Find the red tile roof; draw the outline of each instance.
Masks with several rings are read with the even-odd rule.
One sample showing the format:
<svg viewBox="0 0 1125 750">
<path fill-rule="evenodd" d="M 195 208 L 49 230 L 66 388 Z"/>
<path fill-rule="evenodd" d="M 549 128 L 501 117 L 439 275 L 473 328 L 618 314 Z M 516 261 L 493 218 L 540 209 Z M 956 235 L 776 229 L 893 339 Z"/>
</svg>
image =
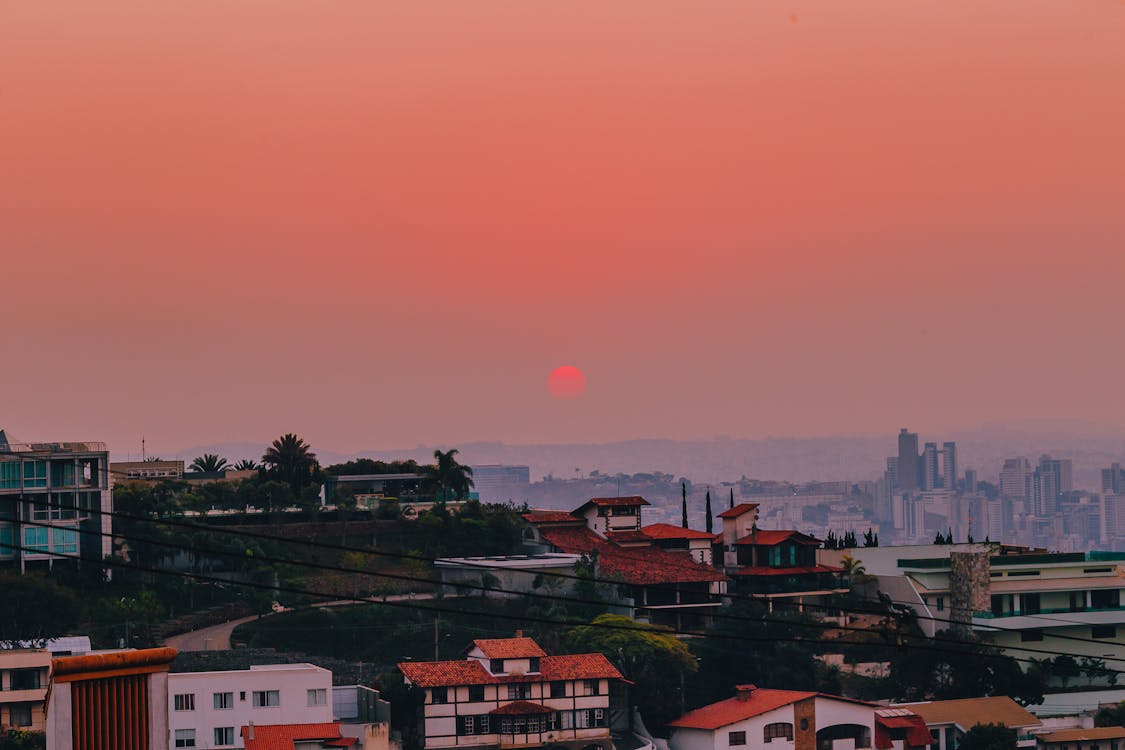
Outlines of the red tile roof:
<svg viewBox="0 0 1125 750">
<path fill-rule="evenodd" d="M 642 528 L 641 532 L 651 539 L 687 539 L 691 540 L 698 539 L 713 540 L 715 534 L 710 534 L 706 532 L 691 529 L 687 529 L 670 524 L 660 523 L 655 524 L 651 524 Z"/>
<path fill-rule="evenodd" d="M 610 506 L 640 506 L 651 505 L 642 496 L 628 496 L 626 497 L 616 497 L 592 498 L 585 503 L 581 507 L 591 504 L 601 507 Z"/>
<path fill-rule="evenodd" d="M 819 564 L 812 566 L 772 567 L 742 567 L 733 571 L 731 575 L 744 576 L 770 576 L 827 573 L 835 573 L 842 572 L 843 568 Z"/>
<path fill-rule="evenodd" d="M 502 639 L 479 639 L 473 641 L 473 645 L 480 650 L 488 659 L 516 659 L 547 656 L 545 652 L 534 639 L 526 637 L 515 637 Z"/>
<path fill-rule="evenodd" d="M 904 746 L 909 747 L 926 747 L 933 742 L 930 731 L 922 717 L 912 713 L 901 716 L 880 716 L 877 711 L 875 719 L 875 747 L 879 750 L 890 750 L 894 745 L 894 739 L 891 734 L 891 729 L 906 729 Z"/>
<path fill-rule="evenodd" d="M 739 545 L 759 545 L 770 546 L 778 544 L 784 541 L 792 540 L 798 544 L 819 546 L 820 541 L 814 537 L 795 530 L 758 530 L 739 539 L 735 543 Z"/>
<path fill-rule="evenodd" d="M 521 700 L 509 703 L 488 712 L 493 715 L 530 715 L 552 713 L 555 709 L 549 708 L 541 704 Z"/>
<path fill-rule="evenodd" d="M 606 534 L 614 543 L 651 543 L 650 538 L 640 529 L 623 531 L 611 531 Z"/>
<path fill-rule="evenodd" d="M 692 711 L 669 723 L 669 727 L 712 730 L 780 708 L 808 698 L 818 697 L 836 701 L 875 708 L 875 704 L 837 696 L 814 692 L 762 689 L 756 688 L 747 696 L 736 696 Z"/>
<path fill-rule="evenodd" d="M 760 504 L 754 503 L 741 503 L 723 512 L 718 514 L 718 517 L 723 519 L 730 518 L 736 518 L 748 512 L 758 508 Z"/>
<path fill-rule="evenodd" d="M 590 554 L 597 552 L 598 573 L 600 577 L 611 578 L 635 585 L 712 582 L 726 580 L 726 576 L 714 568 L 701 564 L 682 554 L 678 554 L 657 548 L 627 550 L 608 540 L 601 538 L 587 527 L 542 529 L 541 533 L 544 540 L 562 552 L 574 554 Z"/>
<path fill-rule="evenodd" d="M 561 680 L 595 679 L 599 678 L 622 679 L 622 675 L 601 653 L 542 657 L 540 661 L 540 672 L 536 674 L 514 675 L 491 675 L 478 660 L 427 662 L 404 662 L 397 666 L 410 682 L 419 687 L 432 687 L 487 684 L 498 684 L 512 682 L 545 682 Z"/>
<path fill-rule="evenodd" d="M 582 519 L 568 512 L 558 511 L 536 511 L 522 514 L 523 519 L 532 524 L 549 523 L 584 522 Z"/>
<path fill-rule="evenodd" d="M 358 739 L 342 737 L 339 724 L 333 723 L 316 723 L 316 724 L 254 725 L 254 739 L 249 739 L 249 726 L 241 727 L 241 735 L 244 739 L 245 750 L 294 750 L 296 741 L 311 741 L 322 740 L 325 747 L 349 747 L 358 743 Z"/>
</svg>

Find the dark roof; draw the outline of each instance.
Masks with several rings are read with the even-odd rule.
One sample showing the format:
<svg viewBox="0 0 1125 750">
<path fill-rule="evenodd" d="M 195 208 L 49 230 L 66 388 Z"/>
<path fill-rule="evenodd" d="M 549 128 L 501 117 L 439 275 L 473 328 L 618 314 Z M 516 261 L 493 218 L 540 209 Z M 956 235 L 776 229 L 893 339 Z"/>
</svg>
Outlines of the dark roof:
<svg viewBox="0 0 1125 750">
<path fill-rule="evenodd" d="M 757 530 L 739 539 L 735 543 L 739 545 L 761 545 L 770 546 L 778 544 L 784 541 L 793 541 L 798 544 L 812 546 L 819 546 L 820 541 L 814 537 L 795 530 Z"/>
<path fill-rule="evenodd" d="M 488 659 L 516 659 L 536 657 L 543 657 L 547 655 L 534 639 L 527 637 L 515 637 L 500 639 L 478 639 L 473 641 L 473 645 L 481 651 Z"/>
<path fill-rule="evenodd" d="M 615 507 L 640 506 L 651 505 L 642 496 L 628 496 L 626 497 L 616 497 L 592 498 L 580 506 L 575 512 L 580 511 L 590 504 L 600 507 Z"/>
<path fill-rule="evenodd" d="M 717 516 L 722 519 L 735 518 L 755 509 L 759 507 L 759 504 L 755 503 L 740 503 L 734 507 L 724 511 Z"/>
<path fill-rule="evenodd" d="M 731 575 L 742 576 L 772 576 L 829 573 L 843 572 L 843 568 L 818 564 L 811 566 L 799 566 L 777 567 L 760 566 L 754 567 L 748 566 L 739 568 L 733 571 Z"/>
<path fill-rule="evenodd" d="M 535 511 L 522 514 L 522 518 L 526 521 L 533 524 L 550 523 L 565 523 L 576 522 L 585 523 L 584 520 L 569 512 L 557 511 Z"/>
<path fill-rule="evenodd" d="M 658 523 L 645 526 L 641 529 L 642 533 L 651 539 L 700 539 L 713 540 L 715 535 L 707 532 L 690 529 L 686 529 L 680 526 L 676 526 L 671 524 Z"/>
<path fill-rule="evenodd" d="M 419 687 L 429 687 L 508 683 L 513 682 L 543 682 L 585 679 L 622 679 L 622 675 L 602 653 L 542 657 L 540 661 L 540 672 L 520 675 L 491 675 L 477 659 L 454 661 L 424 662 L 405 662 L 398 665 L 399 669 L 410 682 Z"/>
<path fill-rule="evenodd" d="M 575 528 L 546 528 L 541 530 L 542 539 L 563 552 L 574 554 L 597 554 L 599 574 L 604 577 L 616 579 L 628 584 L 643 585 L 710 582 L 726 580 L 726 576 L 714 568 L 698 563 L 682 553 L 670 552 L 659 548 L 625 549 L 611 541 L 599 536 L 587 527 Z"/>
</svg>

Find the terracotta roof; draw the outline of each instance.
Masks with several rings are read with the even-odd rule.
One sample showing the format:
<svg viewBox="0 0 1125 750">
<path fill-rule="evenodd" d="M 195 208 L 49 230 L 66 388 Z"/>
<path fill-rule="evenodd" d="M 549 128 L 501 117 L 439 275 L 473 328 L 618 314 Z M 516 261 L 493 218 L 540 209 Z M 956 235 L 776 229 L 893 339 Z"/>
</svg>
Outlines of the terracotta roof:
<svg viewBox="0 0 1125 750">
<path fill-rule="evenodd" d="M 792 540 L 799 544 L 819 546 L 820 540 L 795 530 L 758 530 L 739 539 L 735 543 L 739 545 L 759 545 L 772 546 L 788 540 Z"/>
<path fill-rule="evenodd" d="M 81 681 L 122 674 L 133 674 L 167 672 L 171 663 L 178 653 L 175 648 L 162 647 L 155 648 L 61 657 L 52 660 L 52 680 L 59 682 Z"/>
<path fill-rule="evenodd" d="M 240 733 L 244 740 L 245 750 L 294 750 L 296 741 L 312 741 L 321 740 L 324 747 L 349 747 L 358 743 L 357 739 L 343 737 L 338 723 L 313 723 L 315 724 L 254 725 L 254 739 L 249 739 L 249 726 L 243 726 Z"/>
<path fill-rule="evenodd" d="M 754 503 L 740 503 L 734 507 L 717 514 L 720 519 L 736 518 L 748 512 L 758 508 L 760 504 Z"/>
<path fill-rule="evenodd" d="M 731 575 L 742 576 L 769 576 L 792 575 L 827 573 L 834 573 L 843 572 L 842 568 L 820 564 L 812 566 L 772 567 L 759 566 L 755 567 L 742 567 L 733 571 Z"/>
<path fill-rule="evenodd" d="M 645 534 L 643 530 L 635 529 L 624 531 L 612 531 L 607 533 L 608 538 L 617 543 L 650 543 L 651 539 Z"/>
<path fill-rule="evenodd" d="M 640 531 L 651 539 L 698 539 L 713 540 L 715 535 L 705 532 L 691 529 L 687 529 L 670 524 L 660 523 L 644 526 Z"/>
<path fill-rule="evenodd" d="M 648 548 L 641 550 L 627 550 L 612 542 L 602 538 L 586 527 L 542 529 L 541 533 L 544 540 L 563 552 L 575 554 L 591 554 L 597 552 L 599 577 L 613 578 L 629 584 L 640 585 L 711 582 L 726 580 L 726 576 L 714 568 L 698 563 L 687 556 L 656 548 Z"/>
<path fill-rule="evenodd" d="M 1004 696 L 987 697 L 939 701 L 911 704 L 905 706 L 922 717 L 928 725 L 941 724 L 955 724 L 966 730 L 980 724 L 1001 723 L 1010 728 L 1034 726 L 1041 724 L 1039 719 L 1016 703 L 1012 698 Z"/>
<path fill-rule="evenodd" d="M 488 712 L 493 715 L 528 715 L 552 713 L 555 709 L 549 708 L 541 704 L 521 700 L 509 703 Z"/>
<path fill-rule="evenodd" d="M 667 724 L 671 727 L 713 730 L 817 695 L 815 692 L 763 689 L 755 689 L 750 695 L 744 698 L 737 696 L 694 710 Z"/>
<path fill-rule="evenodd" d="M 582 519 L 568 512 L 560 511 L 537 511 L 522 514 L 523 519 L 532 524 L 549 523 L 584 522 Z"/>
<path fill-rule="evenodd" d="M 875 719 L 875 747 L 879 750 L 890 750 L 894 745 L 894 739 L 890 730 L 905 729 L 905 745 L 909 747 L 925 747 L 934 742 L 923 718 L 911 712 L 901 716 L 882 716 L 877 711 Z"/>
<path fill-rule="evenodd" d="M 516 659 L 534 657 L 543 657 L 547 655 L 534 639 L 527 637 L 515 637 L 502 639 L 479 639 L 473 641 L 473 645 L 480 650 L 487 658 L 506 659 Z"/>
<path fill-rule="evenodd" d="M 612 506 L 616 507 L 621 506 L 640 506 L 651 505 L 642 496 L 627 496 L 625 497 L 614 497 L 592 498 L 582 505 L 581 507 L 591 504 L 601 507 Z"/>
<path fill-rule="evenodd" d="M 516 675 L 491 675 L 478 660 L 426 662 L 405 662 L 398 665 L 399 669 L 412 684 L 422 688 L 446 686 L 487 684 L 499 684 L 513 682 L 545 682 L 561 680 L 593 679 L 597 678 L 622 679 L 622 675 L 603 654 L 599 653 L 542 657 L 540 661 L 540 672 L 536 674 Z"/>
<path fill-rule="evenodd" d="M 875 704 L 843 697 L 814 692 L 754 688 L 748 696 L 736 696 L 692 711 L 669 723 L 669 727 L 712 730 L 786 706 L 808 698 L 817 697 L 829 700 L 875 708 Z"/>
<path fill-rule="evenodd" d="M 1042 742 L 1058 743 L 1063 742 L 1074 742 L 1093 741 L 1109 739 L 1125 738 L 1125 727 L 1119 726 L 1108 726 L 1092 728 L 1063 730 L 1040 734 L 1036 737 Z"/>
</svg>

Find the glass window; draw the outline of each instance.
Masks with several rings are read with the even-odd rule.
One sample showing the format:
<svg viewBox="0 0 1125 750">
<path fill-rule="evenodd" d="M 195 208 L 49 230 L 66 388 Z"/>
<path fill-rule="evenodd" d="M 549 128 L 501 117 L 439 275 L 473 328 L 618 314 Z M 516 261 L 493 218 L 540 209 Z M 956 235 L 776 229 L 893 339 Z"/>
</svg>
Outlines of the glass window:
<svg viewBox="0 0 1125 750">
<path fill-rule="evenodd" d="M 471 701 L 484 701 L 484 685 L 473 685 L 468 687 L 468 699 Z"/>
<path fill-rule="evenodd" d="M 195 729 L 177 729 L 175 732 L 175 748 L 190 748 L 195 747 Z"/>
<path fill-rule="evenodd" d="M 14 546 L 14 528 L 10 526 L 0 526 L 0 557 L 12 556 L 14 553 L 13 544 Z"/>
<path fill-rule="evenodd" d="M 728 745 L 733 746 L 740 746 L 746 744 L 746 731 L 732 731 L 728 733 Z"/>
<path fill-rule="evenodd" d="M 32 725 L 32 704 L 24 703 L 15 703 L 9 705 L 9 722 L 11 726 L 18 727 L 27 727 Z"/>
<path fill-rule="evenodd" d="M 77 554 L 78 550 L 78 535 L 76 529 L 60 528 L 54 528 L 52 531 L 52 551 L 61 554 Z"/>
<path fill-rule="evenodd" d="M 584 680 L 585 694 L 588 695 L 599 695 L 600 691 L 600 680 L 594 679 Z"/>
<path fill-rule="evenodd" d="M 319 689 L 311 689 L 307 690 L 307 702 L 308 706 L 324 706 L 327 702 L 327 690 L 323 688 Z"/>
<path fill-rule="evenodd" d="M 233 709 L 233 692 L 221 692 L 213 694 L 213 707 L 217 710 L 226 710 Z"/>
<path fill-rule="evenodd" d="M 76 476 L 75 465 L 73 461 L 61 460 L 52 460 L 50 464 L 51 487 L 68 487 L 75 486 L 76 482 Z"/>
<path fill-rule="evenodd" d="M 470 715 L 463 717 L 463 734 L 475 734 L 475 717 Z"/>
<path fill-rule="evenodd" d="M 553 698 L 562 698 L 566 696 L 566 682 L 561 681 L 550 682 L 550 696 Z"/>
<path fill-rule="evenodd" d="M 508 700 L 527 699 L 531 698 L 531 688 L 530 684 L 524 683 L 513 683 L 508 685 Z"/>
<path fill-rule="evenodd" d="M 431 703 L 436 704 L 443 704 L 448 702 L 448 689 L 445 687 L 436 687 L 431 689 Z"/>
<path fill-rule="evenodd" d="M 486 714 L 479 717 L 479 733 L 484 734 L 490 733 L 490 716 Z"/>
<path fill-rule="evenodd" d="M 540 672 L 540 659 L 537 657 L 533 657 L 529 659 L 529 672 L 534 673 Z"/>
<path fill-rule="evenodd" d="M 493 674 L 500 674 L 504 672 L 504 659 L 491 659 L 490 662 L 489 671 Z"/>
<path fill-rule="evenodd" d="M 42 687 L 41 670 L 33 668 L 31 669 L 15 669 L 10 672 L 10 690 L 27 690 L 38 689 Z"/>
<path fill-rule="evenodd" d="M 1112 609 L 1120 606 L 1120 598 L 1118 589 L 1102 589 L 1091 591 L 1091 606 L 1095 609 Z"/>
<path fill-rule="evenodd" d="M 280 705 L 280 698 L 279 691 L 275 690 L 270 690 L 266 691 L 253 691 L 253 707 L 257 708 L 264 707 L 276 707 Z"/>
<path fill-rule="evenodd" d="M 29 549 L 25 550 L 30 553 L 47 553 L 49 550 L 48 529 L 41 527 L 26 527 L 24 530 L 24 541 L 23 546 Z"/>
<path fill-rule="evenodd" d="M 17 489 L 21 487 L 21 466 L 19 461 L 2 461 L 0 464 L 0 489 Z"/>
<path fill-rule="evenodd" d="M 47 487 L 47 462 L 44 460 L 29 460 L 23 462 L 23 471 L 24 487 Z"/>
<path fill-rule="evenodd" d="M 174 697 L 174 711 L 194 711 L 195 707 L 194 694 L 176 694 Z"/>
<path fill-rule="evenodd" d="M 214 743 L 216 747 L 235 746 L 234 735 L 234 727 L 219 727 L 214 729 Z"/>
<path fill-rule="evenodd" d="M 561 729 L 566 730 L 574 728 L 574 713 L 571 711 L 563 711 L 559 713 L 560 725 Z"/>
<path fill-rule="evenodd" d="M 1041 610 L 1041 599 L 1039 593 L 1025 593 L 1021 595 L 1021 614 L 1038 614 Z"/>
<path fill-rule="evenodd" d="M 764 741 L 768 743 L 777 738 L 788 740 L 793 740 L 793 724 L 781 722 L 768 724 L 764 727 L 763 734 Z"/>
</svg>

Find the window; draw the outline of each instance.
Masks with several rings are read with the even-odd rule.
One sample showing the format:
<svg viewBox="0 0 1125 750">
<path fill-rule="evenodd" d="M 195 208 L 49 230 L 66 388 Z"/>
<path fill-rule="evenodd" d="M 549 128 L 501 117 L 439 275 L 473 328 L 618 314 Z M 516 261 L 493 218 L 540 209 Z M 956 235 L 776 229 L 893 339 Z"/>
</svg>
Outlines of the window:
<svg viewBox="0 0 1125 750">
<path fill-rule="evenodd" d="M 513 683 L 508 685 L 508 700 L 526 699 L 530 699 L 531 695 L 531 688 L 530 684 L 524 683 Z"/>
<path fill-rule="evenodd" d="M 490 733 L 490 716 L 486 714 L 479 716 L 479 734 L 486 734 Z"/>
<path fill-rule="evenodd" d="M 216 747 L 235 746 L 234 735 L 234 727 L 218 727 L 214 729 L 214 744 Z"/>
<path fill-rule="evenodd" d="M 605 725 L 605 709 L 597 708 L 593 710 L 593 724 L 600 727 Z"/>
<path fill-rule="evenodd" d="M 936 602 L 936 608 L 938 612 L 942 612 L 945 608 L 944 604 L 944 597 L 937 597 Z"/>
<path fill-rule="evenodd" d="M 26 704 L 14 703 L 9 706 L 9 722 L 10 726 L 19 727 L 27 727 L 32 725 L 32 704 Z"/>
<path fill-rule="evenodd" d="M 253 691 L 253 708 L 266 707 L 276 707 L 280 705 L 280 695 L 278 690 L 269 690 L 265 691 Z"/>
<path fill-rule="evenodd" d="M 728 745 L 733 746 L 740 746 L 746 744 L 746 731 L 732 731 L 728 733 Z"/>
<path fill-rule="evenodd" d="M 61 528 L 54 528 L 52 531 L 52 551 L 61 554 L 68 554 L 72 555 L 78 553 L 78 534 L 75 529 Z"/>
<path fill-rule="evenodd" d="M 1111 639 L 1116 638 L 1117 633 L 1116 626 L 1112 625 L 1091 626 L 1091 637 L 1097 639 Z"/>
<path fill-rule="evenodd" d="M 448 688 L 444 687 L 431 688 L 431 703 L 436 704 L 444 704 L 448 702 Z"/>
<path fill-rule="evenodd" d="M 463 734 L 469 735 L 475 733 L 475 716 L 468 716 L 462 717 L 463 721 Z"/>
<path fill-rule="evenodd" d="M 585 693 L 587 695 L 600 695 L 600 680 L 594 679 L 583 680 Z"/>
<path fill-rule="evenodd" d="M 529 661 L 529 672 L 534 673 L 540 673 L 540 657 L 532 657 Z"/>
<path fill-rule="evenodd" d="M 500 674 L 504 672 L 504 659 L 491 659 L 489 664 L 489 671 L 493 674 Z"/>
<path fill-rule="evenodd" d="M 484 685 L 473 685 L 468 687 L 468 697 L 469 701 L 484 701 Z"/>
<path fill-rule="evenodd" d="M 574 713 L 571 711 L 564 711 L 559 713 L 560 725 L 560 729 L 566 730 L 574 728 Z"/>
<path fill-rule="evenodd" d="M 566 697 L 566 682 L 560 681 L 550 682 L 550 697 L 555 698 L 561 698 Z"/>
<path fill-rule="evenodd" d="M 217 710 L 226 710 L 233 709 L 233 692 L 222 692 L 213 694 L 213 707 Z"/>
<path fill-rule="evenodd" d="M 1021 614 L 1038 614 L 1041 610 L 1041 599 L 1039 593 L 1026 593 L 1021 595 Z"/>
<path fill-rule="evenodd" d="M 42 685 L 40 669 L 18 669 L 10 671 L 10 690 L 26 690 L 39 689 Z"/>
<path fill-rule="evenodd" d="M 194 729 L 177 729 L 175 732 L 175 748 L 192 748 L 196 746 Z"/>
<path fill-rule="evenodd" d="M 20 472 L 20 463 L 17 461 L 2 461 L 0 464 L 0 489 L 19 489 L 21 485 Z"/>
<path fill-rule="evenodd" d="M 793 738 L 793 724 L 781 722 L 768 724 L 764 727 L 763 734 L 764 742 L 768 743 L 777 738 L 791 741 Z"/>
<path fill-rule="evenodd" d="M 31 460 L 23 462 L 24 488 L 38 488 L 47 486 L 47 462 L 44 460 Z"/>
<path fill-rule="evenodd" d="M 26 552 L 33 553 L 47 553 L 49 549 L 48 533 L 49 529 L 41 527 L 26 527 L 24 530 L 24 542 L 23 546 L 28 548 Z"/>
<path fill-rule="evenodd" d="M 1120 598 L 1118 589 L 1102 589 L 1091 591 L 1091 607 L 1094 609 L 1113 609 L 1120 606 Z"/>
<path fill-rule="evenodd" d="M 0 556 L 10 556 L 13 554 L 14 536 L 14 529 L 10 526 L 2 526 L 0 529 Z"/>
<path fill-rule="evenodd" d="M 195 707 L 194 694 L 176 694 L 174 697 L 174 711 L 194 711 Z"/>
<path fill-rule="evenodd" d="M 547 722 L 547 731 L 553 731 L 558 729 L 559 720 L 558 719 L 558 713 L 551 713 L 546 716 Z"/>
<path fill-rule="evenodd" d="M 588 709 L 581 709 L 576 711 L 575 712 L 575 728 L 583 729 L 591 727 L 591 711 Z"/>
<path fill-rule="evenodd" d="M 1042 641 L 1044 637 L 1042 629 L 1030 629 L 1021 631 L 1020 635 L 1021 637 L 1021 642 L 1033 642 Z"/>
<path fill-rule="evenodd" d="M 307 690 L 307 706 L 324 706 L 327 702 L 327 691 L 324 687 L 320 689 L 311 689 Z"/>
</svg>

